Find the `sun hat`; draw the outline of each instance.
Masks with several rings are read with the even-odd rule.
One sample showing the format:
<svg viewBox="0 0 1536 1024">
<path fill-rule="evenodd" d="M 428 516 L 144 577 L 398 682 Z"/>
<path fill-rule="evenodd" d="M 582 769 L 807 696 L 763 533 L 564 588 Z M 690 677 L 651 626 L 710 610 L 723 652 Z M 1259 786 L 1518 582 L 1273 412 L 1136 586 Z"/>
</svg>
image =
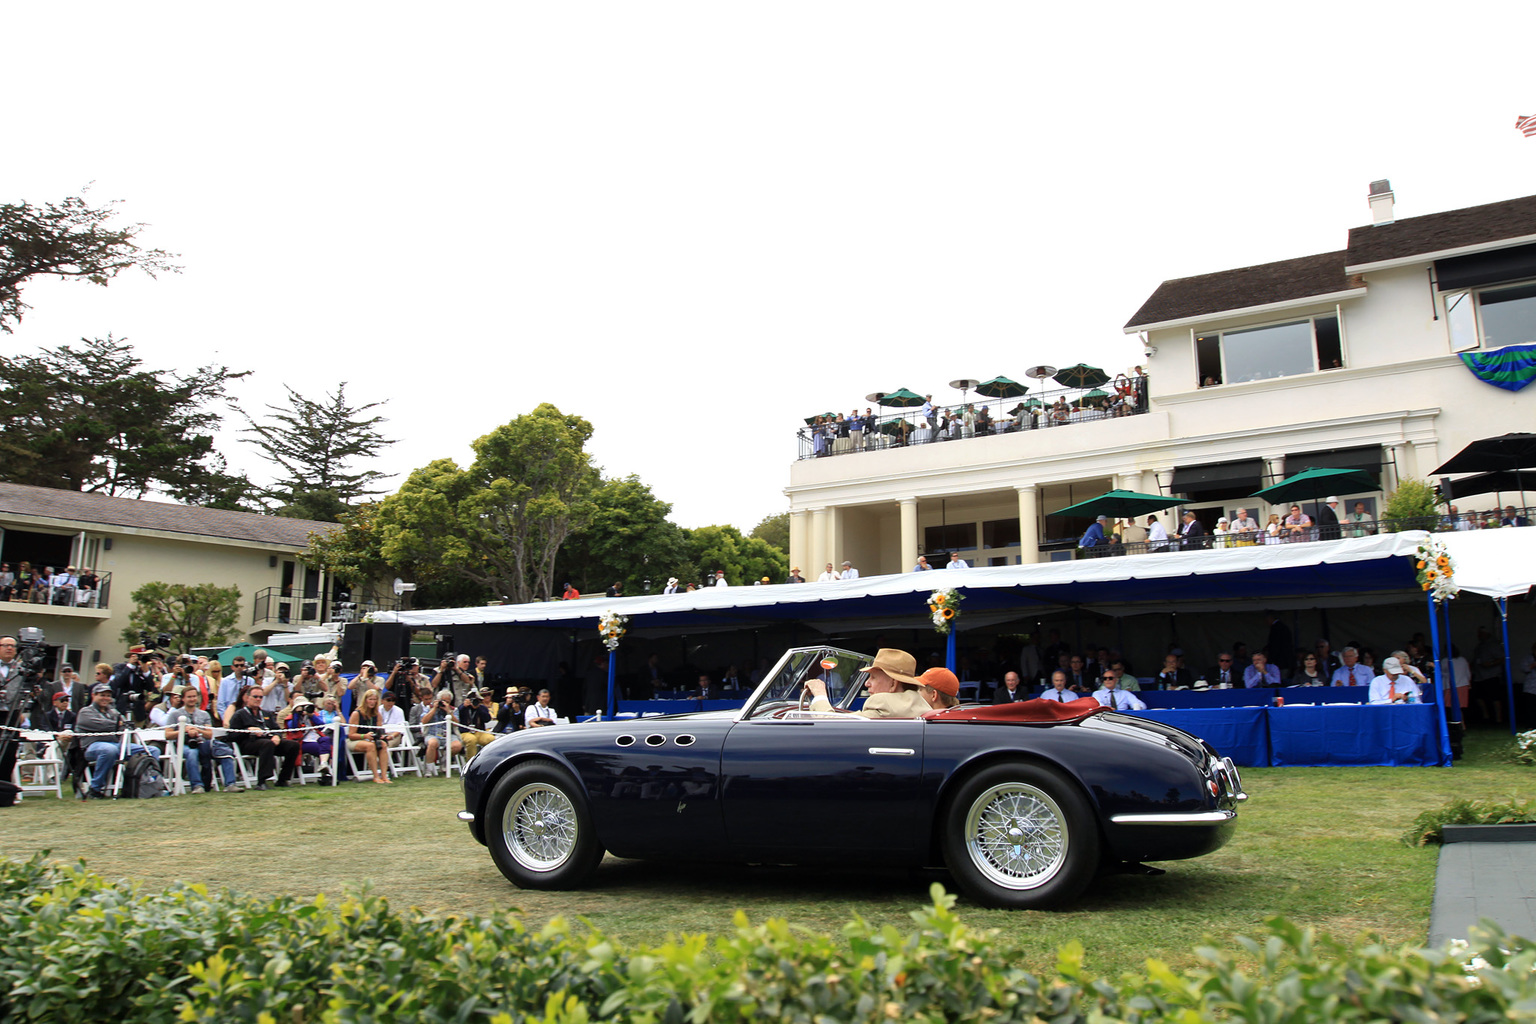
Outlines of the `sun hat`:
<svg viewBox="0 0 1536 1024">
<path fill-rule="evenodd" d="M 892 678 L 902 682 L 914 685 L 920 685 L 920 681 L 915 674 L 916 668 L 915 658 L 909 653 L 895 649 L 881 648 L 870 665 L 859 670 L 865 672 L 878 668 Z"/>
<path fill-rule="evenodd" d="M 1383 670 L 1388 673 L 1397 674 L 1403 674 L 1403 666 L 1400 660 L 1394 657 L 1388 657 L 1383 663 Z"/>
</svg>

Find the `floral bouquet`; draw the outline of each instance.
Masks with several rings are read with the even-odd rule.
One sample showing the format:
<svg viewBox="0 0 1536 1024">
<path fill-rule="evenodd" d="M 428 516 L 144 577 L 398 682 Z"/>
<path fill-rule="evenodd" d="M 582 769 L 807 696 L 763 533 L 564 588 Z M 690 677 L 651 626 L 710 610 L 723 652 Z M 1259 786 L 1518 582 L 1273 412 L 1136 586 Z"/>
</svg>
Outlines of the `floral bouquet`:
<svg viewBox="0 0 1536 1024">
<path fill-rule="evenodd" d="M 1417 550 L 1417 580 L 1423 590 L 1432 594 L 1433 600 L 1438 603 L 1457 595 L 1459 587 L 1454 578 L 1454 565 L 1443 543 L 1432 538 L 1421 543 Z"/>
<path fill-rule="evenodd" d="M 1536 763 L 1536 729 L 1518 734 L 1514 738 L 1514 745 L 1510 759 L 1515 763 L 1531 765 Z"/>
<path fill-rule="evenodd" d="M 626 631 L 628 617 L 619 614 L 609 609 L 599 618 L 598 629 L 606 648 L 611 651 L 615 650 Z"/>
<path fill-rule="evenodd" d="M 949 633 L 955 620 L 959 614 L 959 604 L 965 598 L 954 589 L 935 590 L 929 597 L 927 601 L 934 627 L 937 632 L 945 634 Z"/>
</svg>

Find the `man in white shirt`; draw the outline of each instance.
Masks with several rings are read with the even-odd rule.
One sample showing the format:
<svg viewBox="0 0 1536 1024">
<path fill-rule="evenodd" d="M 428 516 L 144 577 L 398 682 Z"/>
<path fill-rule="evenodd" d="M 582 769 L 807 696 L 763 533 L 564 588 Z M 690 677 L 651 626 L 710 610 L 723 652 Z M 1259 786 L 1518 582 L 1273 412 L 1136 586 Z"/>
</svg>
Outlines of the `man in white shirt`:
<svg viewBox="0 0 1536 1024">
<path fill-rule="evenodd" d="M 541 689 L 538 694 L 536 702 L 528 707 L 525 712 L 525 727 L 545 727 L 555 725 L 556 713 L 549 705 L 551 695 L 549 689 Z"/>
<path fill-rule="evenodd" d="M 1169 536 L 1165 527 L 1155 515 L 1148 515 L 1146 524 L 1148 533 L 1147 538 L 1148 550 L 1152 552 L 1166 551 L 1169 547 Z"/>
<path fill-rule="evenodd" d="M 825 571 L 818 578 L 817 582 L 829 582 L 836 581 L 840 578 L 834 569 L 833 563 L 827 562 Z"/>
<path fill-rule="evenodd" d="M 850 561 L 846 560 L 842 563 L 843 568 L 839 578 L 845 580 L 855 580 L 859 578 L 859 573 L 857 569 L 853 567 Z"/>
<path fill-rule="evenodd" d="M 1388 657 L 1383 663 L 1383 675 L 1377 677 L 1371 682 L 1368 697 L 1368 704 L 1414 704 L 1420 702 L 1419 687 L 1405 672 L 1401 661 L 1395 657 Z"/>
<path fill-rule="evenodd" d="M 727 581 L 723 570 L 717 569 L 715 574 L 714 587 L 728 587 L 729 585 Z"/>
<path fill-rule="evenodd" d="M 960 558 L 957 552 L 952 552 L 949 561 L 946 566 L 947 569 L 966 569 L 970 567 L 966 561 Z"/>
<path fill-rule="evenodd" d="M 403 710 L 397 706 L 396 696 L 393 690 L 385 688 L 381 691 L 379 709 L 380 721 L 388 746 L 393 747 L 403 743 L 406 735 L 407 723 Z"/>
<path fill-rule="evenodd" d="M 1101 687 L 1091 695 L 1102 705 L 1112 710 L 1146 710 L 1146 705 L 1135 695 L 1119 688 L 1119 676 L 1112 670 L 1105 670 L 1101 676 Z"/>
</svg>

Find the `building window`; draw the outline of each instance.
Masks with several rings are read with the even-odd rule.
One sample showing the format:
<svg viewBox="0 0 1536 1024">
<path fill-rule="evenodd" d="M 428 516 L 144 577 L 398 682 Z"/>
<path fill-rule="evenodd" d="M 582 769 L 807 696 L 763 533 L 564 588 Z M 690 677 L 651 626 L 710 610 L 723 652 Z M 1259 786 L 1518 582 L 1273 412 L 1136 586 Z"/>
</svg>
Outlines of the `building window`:
<svg viewBox="0 0 1536 1024">
<path fill-rule="evenodd" d="M 924 533 L 924 551 L 933 552 L 959 550 L 971 550 L 976 548 L 977 531 L 975 523 L 967 523 L 926 527 Z"/>
<path fill-rule="evenodd" d="M 1020 524 L 1018 519 L 989 520 L 983 523 L 983 546 L 988 549 L 1014 547 L 1019 547 L 1021 540 Z"/>
<path fill-rule="evenodd" d="M 1338 314 L 1329 314 L 1294 322 L 1228 331 L 1195 334 L 1198 385 L 1204 387 L 1225 383 L 1236 383 L 1297 375 L 1343 367 L 1343 354 Z"/>
<path fill-rule="evenodd" d="M 1455 351 L 1464 351 L 1480 347 L 1493 349 L 1510 345 L 1536 342 L 1536 282 L 1445 293 L 1446 312 Z"/>
</svg>

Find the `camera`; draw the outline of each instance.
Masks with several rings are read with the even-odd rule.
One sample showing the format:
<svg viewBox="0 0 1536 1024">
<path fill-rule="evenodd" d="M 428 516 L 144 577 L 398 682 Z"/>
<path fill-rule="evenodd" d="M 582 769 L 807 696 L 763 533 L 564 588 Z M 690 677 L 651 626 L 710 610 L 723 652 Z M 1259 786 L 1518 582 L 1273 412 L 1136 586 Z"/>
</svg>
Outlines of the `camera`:
<svg viewBox="0 0 1536 1024">
<path fill-rule="evenodd" d="M 403 668 L 409 668 L 417 665 L 417 659 L 411 655 L 397 659 L 396 666 Z"/>
</svg>

